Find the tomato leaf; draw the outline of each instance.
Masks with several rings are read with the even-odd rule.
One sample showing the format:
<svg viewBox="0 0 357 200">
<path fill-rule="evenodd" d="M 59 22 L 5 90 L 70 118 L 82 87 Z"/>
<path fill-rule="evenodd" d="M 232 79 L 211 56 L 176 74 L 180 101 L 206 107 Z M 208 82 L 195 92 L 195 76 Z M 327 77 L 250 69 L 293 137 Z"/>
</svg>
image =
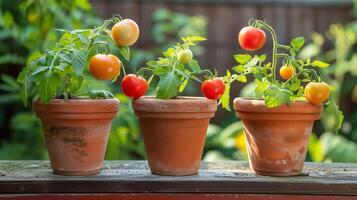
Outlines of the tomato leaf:
<svg viewBox="0 0 357 200">
<path fill-rule="evenodd" d="M 164 75 L 160 76 L 160 78 L 157 89 L 157 93 L 156 97 L 162 99 L 169 99 L 177 96 L 178 94 L 180 83 L 181 82 L 179 78 L 175 73 L 174 71 L 170 71 L 170 72 Z"/>
<path fill-rule="evenodd" d="M 255 79 L 256 86 L 254 90 L 254 94 L 253 95 L 254 99 L 262 99 L 264 97 L 264 93 L 265 91 L 268 87 L 268 82 L 263 80 L 264 81 L 261 81 L 257 79 Z"/>
<path fill-rule="evenodd" d="M 94 99 L 110 99 L 114 98 L 114 95 L 108 91 L 104 90 L 90 90 L 89 93 L 89 98 Z"/>
<path fill-rule="evenodd" d="M 329 64 L 322 61 L 316 60 L 314 60 L 311 64 L 311 66 L 316 67 L 322 68 L 326 68 L 329 67 Z"/>
<path fill-rule="evenodd" d="M 126 61 L 129 61 L 130 59 L 130 48 L 128 47 L 124 47 L 120 46 L 119 49 L 120 54 L 123 56 Z"/>
<path fill-rule="evenodd" d="M 86 53 L 84 50 L 76 50 L 74 51 L 73 52 L 73 57 L 72 61 L 74 69 L 75 74 L 77 74 L 78 75 L 82 73 L 86 67 L 87 64 Z"/>
<path fill-rule="evenodd" d="M 230 88 L 231 84 L 229 81 L 225 83 L 225 90 L 221 98 L 220 97 L 220 101 L 221 103 L 223 108 L 229 111 L 231 111 L 230 104 Z"/>
<path fill-rule="evenodd" d="M 251 60 L 252 60 L 252 57 L 248 54 L 237 54 L 233 56 L 234 58 L 238 63 L 243 65 L 247 63 Z"/>
<path fill-rule="evenodd" d="M 266 89 L 264 93 L 265 97 L 265 103 L 268 108 L 272 108 L 277 107 L 283 104 L 289 104 L 291 103 L 290 99 L 293 95 L 294 94 L 290 91 L 286 89 L 280 88 L 279 87 L 275 85 L 271 85 Z"/>
<path fill-rule="evenodd" d="M 296 51 L 299 51 L 301 49 L 305 42 L 305 39 L 302 37 L 297 37 L 293 39 L 290 44 L 292 48 Z"/>
<path fill-rule="evenodd" d="M 232 69 L 236 72 L 238 73 L 242 73 L 246 70 L 245 69 L 243 65 L 236 65 L 238 66 L 234 66 Z"/>
<path fill-rule="evenodd" d="M 192 59 L 190 63 L 188 64 L 190 68 L 193 72 L 197 72 L 202 70 L 201 69 L 199 65 L 197 60 Z"/>
<path fill-rule="evenodd" d="M 236 78 L 236 80 L 241 82 L 246 83 L 247 81 L 247 77 L 245 75 L 241 74 L 242 75 L 238 75 Z"/>
<path fill-rule="evenodd" d="M 179 88 L 179 91 L 180 93 L 184 91 L 185 87 L 186 87 L 189 80 L 190 79 L 184 79 L 184 80 L 181 84 Z"/>
<path fill-rule="evenodd" d="M 60 77 L 56 74 L 50 73 L 50 71 L 47 71 L 45 74 L 38 87 L 39 96 L 41 101 L 42 102 L 46 103 L 56 96 L 56 92 L 57 88 L 56 86 L 60 85 Z"/>
<path fill-rule="evenodd" d="M 342 111 L 340 111 L 338 106 L 333 98 L 329 98 L 331 99 L 325 104 L 327 105 L 322 114 L 322 122 L 326 125 L 323 127 L 325 127 L 329 130 L 334 132 L 338 132 L 342 124 L 344 117 Z"/>
</svg>

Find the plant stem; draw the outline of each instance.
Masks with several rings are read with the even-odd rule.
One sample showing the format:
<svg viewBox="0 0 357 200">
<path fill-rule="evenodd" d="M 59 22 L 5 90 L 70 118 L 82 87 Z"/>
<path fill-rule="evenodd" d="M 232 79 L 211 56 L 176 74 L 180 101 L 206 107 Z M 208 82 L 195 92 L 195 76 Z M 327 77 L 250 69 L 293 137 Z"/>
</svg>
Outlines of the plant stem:
<svg viewBox="0 0 357 200">
<path fill-rule="evenodd" d="M 293 79 L 296 77 L 300 76 L 301 75 L 306 72 L 312 72 L 312 73 L 314 77 L 315 81 L 318 81 L 318 75 L 317 75 L 315 70 L 309 69 L 305 69 L 296 74 L 286 81 L 283 85 L 283 87 Z"/>
<path fill-rule="evenodd" d="M 273 28 L 264 22 L 260 20 L 256 20 L 258 24 L 259 23 L 260 24 L 271 33 L 273 42 L 273 46 L 272 61 L 272 68 L 273 82 L 276 82 L 276 73 L 277 55 L 277 50 L 278 46 L 276 33 L 275 32 Z"/>
</svg>

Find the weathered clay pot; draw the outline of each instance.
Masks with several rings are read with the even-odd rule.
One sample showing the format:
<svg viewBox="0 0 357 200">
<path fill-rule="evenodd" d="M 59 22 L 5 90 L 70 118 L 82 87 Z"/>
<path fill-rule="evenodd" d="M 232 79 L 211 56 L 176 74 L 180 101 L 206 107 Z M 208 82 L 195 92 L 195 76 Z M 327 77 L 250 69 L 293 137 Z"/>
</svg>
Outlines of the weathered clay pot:
<svg viewBox="0 0 357 200">
<path fill-rule="evenodd" d="M 299 175 L 302 171 L 306 155 L 309 136 L 311 132 L 314 121 L 319 119 L 323 107 L 315 105 L 303 101 L 293 103 L 289 106 L 285 105 L 275 108 L 267 108 L 263 100 L 253 100 L 241 98 L 234 99 L 234 108 L 238 117 L 242 120 L 247 143 L 250 165 L 252 170 L 258 174 L 272 176 L 290 176 Z"/>
<path fill-rule="evenodd" d="M 46 104 L 38 102 L 34 103 L 34 107 L 37 115 L 41 120 L 45 135 L 46 142 L 53 171 L 55 174 L 68 175 L 89 175 L 99 173 L 101 169 L 105 154 L 112 119 L 116 116 L 119 106 L 119 101 L 116 99 L 101 99 L 99 100 L 83 99 L 67 100 L 55 99 Z"/>
<path fill-rule="evenodd" d="M 176 99 L 163 100 L 152 97 L 143 97 L 132 102 L 135 114 L 139 117 L 144 139 L 145 147 L 148 158 L 148 163 L 152 173 L 160 175 L 171 175 L 176 176 L 191 175 L 197 173 L 199 168 L 207 130 L 210 118 L 213 117 L 217 108 L 217 102 L 214 100 L 210 100 L 203 97 L 180 97 Z"/>
</svg>

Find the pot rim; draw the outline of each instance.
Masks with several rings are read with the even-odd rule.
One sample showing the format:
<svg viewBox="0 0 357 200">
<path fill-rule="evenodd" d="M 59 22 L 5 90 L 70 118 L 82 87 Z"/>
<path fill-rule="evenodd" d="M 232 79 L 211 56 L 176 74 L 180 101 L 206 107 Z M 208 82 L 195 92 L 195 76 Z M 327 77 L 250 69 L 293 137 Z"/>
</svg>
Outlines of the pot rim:
<svg viewBox="0 0 357 200">
<path fill-rule="evenodd" d="M 234 99 L 233 104 L 234 110 L 238 112 L 245 112 L 266 113 L 296 113 L 313 114 L 317 114 L 321 113 L 323 109 L 323 105 L 317 105 L 310 103 L 306 101 L 299 101 L 293 102 L 289 105 L 285 104 L 278 107 L 273 108 L 269 108 L 265 106 L 265 104 L 264 100 L 257 100 L 249 98 L 239 97 L 238 97 Z"/>
<path fill-rule="evenodd" d="M 47 103 L 43 103 L 38 100 L 32 103 L 34 108 L 37 113 L 58 113 L 71 114 L 94 113 L 116 113 L 119 109 L 120 102 L 117 98 L 109 99 L 89 99 L 53 99 Z"/>
<path fill-rule="evenodd" d="M 179 96 L 175 99 L 158 99 L 153 96 L 144 96 L 138 99 L 133 100 L 132 104 L 134 111 L 155 112 L 167 112 L 176 113 L 199 112 L 216 112 L 217 108 L 217 101 L 215 100 L 207 99 L 206 97 L 190 96 Z"/>
</svg>

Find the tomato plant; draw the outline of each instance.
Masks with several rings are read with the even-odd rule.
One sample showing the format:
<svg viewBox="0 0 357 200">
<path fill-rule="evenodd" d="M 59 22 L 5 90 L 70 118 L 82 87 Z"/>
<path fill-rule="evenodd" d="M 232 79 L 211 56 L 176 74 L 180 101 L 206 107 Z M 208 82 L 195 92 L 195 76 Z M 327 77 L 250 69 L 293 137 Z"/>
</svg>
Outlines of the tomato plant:
<svg viewBox="0 0 357 200">
<path fill-rule="evenodd" d="M 216 100 L 220 98 L 223 94 L 225 90 L 225 86 L 223 80 L 220 78 L 215 78 L 213 79 L 204 81 L 201 86 L 201 90 L 204 96 L 208 98 L 208 99 L 212 99 Z"/>
<path fill-rule="evenodd" d="M 133 74 L 127 74 L 123 79 L 121 85 L 123 91 L 126 96 L 136 99 L 144 95 L 148 88 L 148 84 L 146 80 L 144 78 L 137 76 Z"/>
<path fill-rule="evenodd" d="M 178 43 L 172 47 L 168 48 L 164 53 L 163 51 L 163 57 L 160 57 L 156 60 L 152 60 L 146 63 L 146 66 L 141 68 L 138 72 L 139 75 L 149 77 L 149 84 L 152 82 L 157 82 L 156 89 L 156 97 L 162 99 L 169 99 L 177 97 L 179 93 L 183 92 L 190 79 L 200 82 L 202 82 L 200 78 L 202 77 L 206 78 L 207 77 L 212 78 L 213 76 L 212 72 L 206 69 L 201 69 L 197 61 L 193 57 L 190 47 L 196 46 L 198 42 L 206 40 L 205 37 L 193 36 L 191 37 L 185 37 L 181 38 L 183 42 L 182 43 Z"/>
<path fill-rule="evenodd" d="M 64 33 L 57 43 L 55 48 L 46 50 L 45 53 L 35 52 L 28 58 L 26 66 L 21 72 L 18 77 L 18 81 L 21 85 L 21 96 L 25 105 L 27 105 L 28 98 L 37 99 L 45 103 L 54 98 L 74 98 L 85 95 L 91 98 L 110 98 L 113 96 L 109 91 L 93 90 L 88 87 L 87 70 L 96 78 L 102 80 L 110 80 L 114 79 L 119 75 L 122 64 L 120 60 L 115 56 L 110 54 L 118 48 L 121 55 L 124 59 L 129 60 L 130 55 L 130 51 L 128 47 L 121 46 L 117 46 L 111 36 L 111 32 L 106 28 L 110 25 L 120 23 L 122 20 L 120 16 L 116 16 L 110 19 L 105 20 L 103 24 L 93 29 L 78 29 L 70 31 L 64 30 L 58 30 Z M 86 69 L 89 64 L 89 70 Z"/>
<path fill-rule="evenodd" d="M 326 103 L 327 107 L 324 111 L 331 113 L 336 116 L 336 132 L 340 127 L 343 119 L 343 115 L 336 104 L 334 99 L 330 94 L 331 87 L 325 83 L 322 82 L 322 78 L 316 68 L 326 68 L 330 64 L 317 60 L 311 61 L 311 59 L 304 60 L 297 58 L 297 54 L 303 46 L 305 41 L 303 37 L 296 37 L 287 45 L 283 45 L 278 43 L 276 34 L 273 28 L 261 20 L 251 20 L 248 27 L 243 28 L 239 34 L 241 39 L 240 43 L 243 49 L 250 50 L 256 50 L 260 48 L 265 41 L 265 33 L 263 37 L 263 29 L 271 34 L 273 46 L 272 49 L 272 57 L 271 62 L 266 62 L 266 55 L 256 55 L 252 56 L 248 54 L 236 54 L 234 57 L 238 64 L 232 68 L 234 72 L 233 74 L 228 69 L 226 76 L 222 77 L 225 83 L 225 92 L 221 98 L 222 106 L 228 110 L 230 110 L 229 100 L 230 98 L 229 92 L 231 83 L 235 81 L 243 82 L 247 82 L 247 75 L 253 75 L 254 79 L 253 83 L 255 88 L 253 94 L 253 98 L 258 99 L 263 99 L 267 108 L 272 108 L 277 107 L 283 104 L 290 104 L 295 101 L 306 100 L 314 104 Z M 280 69 L 280 76 L 285 80 L 281 81 L 277 78 L 277 65 L 278 59 L 282 59 L 283 63 L 287 64 Z"/>
</svg>

